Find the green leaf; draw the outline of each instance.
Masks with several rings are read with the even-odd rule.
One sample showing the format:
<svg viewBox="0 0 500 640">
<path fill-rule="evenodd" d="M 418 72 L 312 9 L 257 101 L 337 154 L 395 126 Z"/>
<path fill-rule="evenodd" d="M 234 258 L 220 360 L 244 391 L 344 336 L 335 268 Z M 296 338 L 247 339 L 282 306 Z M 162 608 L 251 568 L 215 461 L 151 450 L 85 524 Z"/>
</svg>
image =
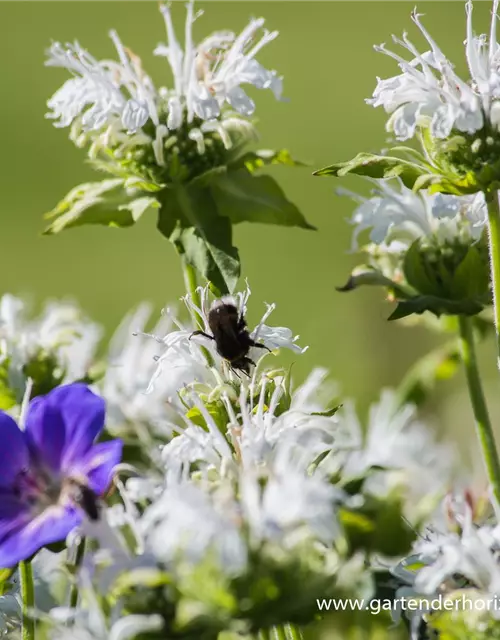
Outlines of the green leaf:
<svg viewBox="0 0 500 640">
<path fill-rule="evenodd" d="M 45 230 L 44 234 L 55 234 L 67 228 L 89 224 L 97 224 L 114 227 L 127 227 L 133 225 L 143 214 L 148 208 L 159 208 L 159 203 L 155 197 L 140 195 L 138 191 L 125 188 L 123 179 L 111 179 L 98 182 L 82 184 L 70 191 L 54 210 L 46 214 L 46 218 L 53 220 Z"/>
<path fill-rule="evenodd" d="M 475 315 L 481 312 L 484 306 L 479 300 L 469 299 L 458 301 L 441 298 L 436 296 L 422 295 L 407 300 L 399 301 L 397 307 L 388 319 L 391 321 L 403 318 L 413 314 L 421 314 L 428 311 L 438 316 L 443 314 L 456 315 Z"/>
<path fill-rule="evenodd" d="M 333 164 L 317 171 L 312 175 L 323 176 L 327 176 L 342 177 L 349 174 L 359 175 L 378 179 L 399 177 L 407 187 L 412 188 L 419 177 L 428 173 L 428 169 L 418 164 L 396 157 L 378 155 L 367 153 L 360 153 L 350 161 Z"/>
<path fill-rule="evenodd" d="M 0 596 L 5 595 L 12 587 L 9 581 L 12 576 L 16 570 L 17 566 L 12 568 L 6 568 L 0 569 Z"/>
<path fill-rule="evenodd" d="M 370 266 L 364 265 L 355 268 L 344 286 L 335 288 L 340 292 L 346 292 L 351 291 L 362 286 L 381 286 L 385 287 L 391 292 L 398 295 L 398 297 L 407 298 L 412 296 L 412 292 L 406 289 L 402 286 L 386 277 L 381 272 Z"/>
<path fill-rule="evenodd" d="M 415 240 L 407 251 L 404 260 L 403 269 L 407 282 L 416 290 L 426 295 L 433 295 L 438 296 L 442 294 L 440 284 L 429 270 L 424 256 L 421 251 L 421 245 L 420 240 Z"/>
<path fill-rule="evenodd" d="M 211 402 L 206 402 L 205 407 L 209 415 L 211 416 L 221 433 L 225 434 L 227 426 L 229 420 L 227 414 L 224 404 L 220 401 L 215 401 Z M 203 415 L 197 407 L 191 407 L 184 416 L 193 423 L 209 432 L 209 428 Z"/>
<path fill-rule="evenodd" d="M 381 498 L 366 494 L 363 506 L 358 509 L 349 509 L 344 507 L 339 510 L 340 520 L 344 528 L 352 550 L 363 550 L 381 554 L 391 557 L 403 555 L 408 552 L 416 536 L 415 532 L 403 516 L 403 502 L 397 495 Z"/>
<path fill-rule="evenodd" d="M 313 415 L 325 417 L 331 417 L 337 413 L 342 407 L 344 405 L 340 404 L 326 411 L 318 412 L 312 412 L 311 415 Z"/>
<path fill-rule="evenodd" d="M 10 358 L 4 358 L 0 366 L 0 410 L 8 410 L 17 404 L 17 395 L 15 389 L 11 388 L 10 383 L 9 369 L 10 365 Z"/>
<path fill-rule="evenodd" d="M 162 193 L 162 200 L 157 224 L 159 231 L 175 245 L 180 253 L 185 255 L 188 262 L 206 279 L 211 282 L 223 293 L 233 292 L 240 274 L 240 262 L 238 252 L 232 243 L 232 227 L 229 218 L 220 215 L 209 189 L 191 185 L 177 185 L 173 188 L 167 189 Z"/>
<path fill-rule="evenodd" d="M 488 258 L 485 251 L 482 255 L 477 247 L 473 245 L 468 248 L 466 255 L 455 271 L 450 291 L 453 298 L 459 299 L 468 298 L 487 298 L 489 291 L 489 286 L 490 278 Z"/>
<path fill-rule="evenodd" d="M 120 574 L 111 587 L 110 596 L 112 600 L 117 600 L 131 590 L 138 587 L 145 587 L 153 589 L 171 584 L 171 579 L 170 575 L 160 569 L 152 568 L 140 568 L 138 569 L 132 569 L 126 572 Z"/>
<path fill-rule="evenodd" d="M 256 222 L 286 226 L 296 226 L 307 229 L 316 229 L 307 222 L 302 214 L 294 204 L 287 199 L 282 189 L 270 175 L 255 176 L 246 169 L 240 169 L 215 176 L 210 183 L 211 192 L 220 214 L 227 217 L 234 224 L 242 222 Z"/>
<path fill-rule="evenodd" d="M 412 190 L 415 192 L 427 189 L 432 188 L 432 186 L 440 181 L 440 177 L 434 174 L 423 174 L 417 178 L 413 185 Z"/>
<path fill-rule="evenodd" d="M 264 150 L 250 151 L 237 158 L 229 166 L 230 170 L 242 168 L 246 168 L 251 173 L 263 167 L 271 165 L 302 166 L 307 166 L 306 164 L 296 160 L 292 157 L 289 151 L 285 149 L 277 150 Z"/>
</svg>

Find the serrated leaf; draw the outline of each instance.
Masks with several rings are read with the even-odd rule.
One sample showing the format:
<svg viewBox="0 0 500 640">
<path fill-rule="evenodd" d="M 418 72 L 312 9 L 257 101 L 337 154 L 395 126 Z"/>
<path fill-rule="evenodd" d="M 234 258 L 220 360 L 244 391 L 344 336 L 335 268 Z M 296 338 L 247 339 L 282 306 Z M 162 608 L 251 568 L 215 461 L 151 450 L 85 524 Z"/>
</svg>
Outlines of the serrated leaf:
<svg viewBox="0 0 500 640">
<path fill-rule="evenodd" d="M 350 161 L 333 164 L 316 171 L 313 175 L 322 176 L 327 176 L 342 177 L 349 174 L 359 175 L 378 179 L 399 177 L 406 187 L 412 188 L 418 178 L 423 175 L 428 173 L 428 168 L 409 161 L 396 157 L 378 155 L 367 153 L 360 153 Z"/>
<path fill-rule="evenodd" d="M 68 228 L 90 224 L 96 224 L 114 227 L 127 227 L 133 225 L 144 213 L 148 208 L 158 208 L 159 204 L 155 197 L 140 195 L 136 190 L 126 190 L 123 179 L 112 179 L 99 182 L 82 184 L 70 191 L 54 210 L 45 215 L 52 221 L 45 230 L 44 234 L 56 234 Z"/>
<path fill-rule="evenodd" d="M 221 215 L 225 216 L 234 224 L 244 222 L 256 222 L 286 226 L 295 226 L 307 229 L 316 229 L 306 221 L 303 215 L 295 205 L 287 199 L 283 191 L 276 181 L 269 175 L 255 176 L 245 169 L 240 169 L 222 174 L 214 178 L 209 184 L 213 198 Z"/>
<path fill-rule="evenodd" d="M 178 185 L 163 192 L 157 225 L 160 232 L 170 240 L 203 277 L 214 284 L 221 293 L 231 293 L 234 289 L 240 274 L 240 264 L 238 252 L 232 243 L 232 227 L 229 219 L 219 214 L 209 189 L 190 185 Z"/>
<path fill-rule="evenodd" d="M 237 158 L 237 159 L 230 164 L 230 169 L 246 168 L 251 173 L 263 167 L 271 165 L 302 166 L 307 166 L 305 163 L 295 160 L 291 155 L 289 151 L 285 149 L 277 150 L 264 150 L 250 151 Z"/>
</svg>

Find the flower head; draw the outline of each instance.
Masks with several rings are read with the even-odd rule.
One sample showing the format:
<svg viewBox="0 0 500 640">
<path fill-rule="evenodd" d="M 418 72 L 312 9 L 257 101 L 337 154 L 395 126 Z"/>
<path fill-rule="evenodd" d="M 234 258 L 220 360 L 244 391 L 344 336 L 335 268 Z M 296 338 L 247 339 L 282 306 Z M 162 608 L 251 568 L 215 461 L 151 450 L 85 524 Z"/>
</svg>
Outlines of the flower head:
<svg viewBox="0 0 500 640">
<path fill-rule="evenodd" d="M 370 229 L 370 242 L 402 253 L 417 239 L 434 239 L 440 244 L 458 241 L 470 243 L 479 239 L 486 225 L 487 213 L 483 194 L 479 193 L 471 196 L 460 196 L 446 195 L 439 193 L 433 194 L 423 191 L 417 193 L 406 187 L 400 180 L 397 187 L 384 180 L 371 180 L 374 188 L 369 199 L 345 190 L 339 190 L 340 194 L 349 195 L 359 203 L 351 218 L 351 223 L 354 227 L 353 248 L 357 248 L 357 238 L 363 230 Z"/>
<path fill-rule="evenodd" d="M 156 341 L 147 338 L 143 333 L 151 313 L 150 305 L 143 303 L 126 315 L 113 336 L 109 348 L 107 369 L 99 387 L 107 406 L 107 426 L 113 432 L 127 427 L 133 430 L 136 437 L 149 430 L 164 433 L 173 415 L 180 405 L 177 394 L 184 381 L 174 372 L 162 379 L 162 386 L 158 385 L 147 394 L 146 391 L 157 366 L 157 360 L 163 349 Z M 173 319 L 168 313 L 163 315 L 152 331 L 156 335 L 164 335 L 173 330 Z M 187 377 L 189 381 L 195 378 L 195 371 Z M 177 361 L 173 368 L 178 365 Z"/>
<path fill-rule="evenodd" d="M 355 478 L 367 474 L 369 479 L 365 486 L 368 491 L 378 494 L 386 494 L 395 486 L 401 485 L 407 489 L 410 495 L 424 497 L 432 493 L 438 493 L 444 490 L 451 477 L 454 465 L 454 450 L 447 445 L 436 443 L 427 427 L 417 418 L 415 406 L 409 405 L 398 407 L 397 396 L 391 391 L 387 390 L 382 393 L 380 400 L 370 408 L 367 429 L 363 430 L 358 418 L 351 404 L 347 402 L 337 415 L 338 424 L 336 445 L 320 465 L 332 472 L 339 468 L 346 478 Z"/>
<path fill-rule="evenodd" d="M 9 567 L 30 556 L 43 546 L 64 539 L 85 517 L 85 496 L 91 496 L 95 502 L 103 495 L 111 482 L 114 468 L 121 458 L 122 443 L 118 440 L 94 444 L 104 425 L 104 402 L 83 384 L 76 383 L 56 388 L 45 396 L 40 396 L 31 401 L 26 417 L 25 431 L 21 430 L 9 415 L 0 413 L 0 430 L 3 443 L 0 468 L 0 566 Z"/>
<path fill-rule="evenodd" d="M 0 300 L 0 352 L 2 361 L 7 370 L 9 385 L 15 392 L 15 400 L 19 402 L 23 398 L 27 377 L 32 379 L 38 393 L 44 393 L 61 382 L 69 383 L 85 377 L 92 362 L 101 333 L 101 328 L 88 320 L 79 308 L 71 302 L 48 302 L 39 318 L 30 318 L 26 302 L 9 294 L 5 294 Z"/>
<path fill-rule="evenodd" d="M 206 336 L 193 336 L 193 331 L 177 323 L 179 328 L 162 336 L 151 335 L 164 349 L 157 359 L 157 368 L 151 380 L 150 390 L 163 385 L 163 380 L 172 389 L 174 380 L 178 390 L 183 386 L 189 385 L 195 381 L 220 383 L 222 375 L 231 379 L 238 376 L 227 369 L 227 364 L 219 354 L 214 340 L 206 339 L 210 335 L 208 316 L 211 305 L 208 298 L 209 287 L 198 288 L 202 306 L 197 306 L 189 295 L 185 297 L 184 301 L 190 312 L 201 318 Z M 268 318 L 275 308 L 275 304 L 266 304 L 266 310 L 257 326 L 250 333 L 250 339 L 263 345 L 270 351 L 280 348 L 290 349 L 296 353 L 304 353 L 308 347 L 301 348 L 297 343 L 299 336 L 295 336 L 288 327 L 274 327 L 266 324 Z M 224 297 L 222 301 L 235 306 L 240 317 L 246 316 L 248 298 L 252 294 L 248 286 L 246 290 L 233 296 Z M 257 363 L 263 355 L 262 349 L 250 348 L 250 355 Z M 202 347 L 208 350 L 215 366 L 209 367 L 201 349 Z M 220 304 L 220 301 L 216 301 L 212 304 Z"/>
<path fill-rule="evenodd" d="M 369 242 L 361 248 L 367 259 L 367 264 L 355 269 L 347 283 L 341 290 L 348 291 L 363 284 L 380 285 L 387 288 L 391 300 L 397 299 L 399 305 L 390 319 L 401 318 L 414 313 L 421 314 L 426 310 L 438 315 L 476 314 L 491 302 L 488 249 L 485 234 L 487 211 L 483 192 L 462 196 L 411 190 L 400 181 L 399 189 L 384 180 L 372 180 L 376 186 L 369 199 L 345 190 L 338 192 L 349 195 L 359 203 L 351 219 L 354 228 L 353 247 L 357 249 L 358 235 L 369 229 Z"/>
<path fill-rule="evenodd" d="M 472 2 L 466 2 L 467 23 L 465 47 L 465 54 L 471 78 L 467 83 L 455 73 L 453 66 L 421 22 L 421 17 L 415 10 L 412 14 L 412 20 L 426 39 L 429 49 L 423 53 L 419 52 L 405 33 L 401 39 L 393 37 L 394 42 L 411 55 L 409 60 L 381 45 L 375 48 L 396 60 L 402 73 L 389 79 L 379 79 L 372 98 L 366 101 L 374 106 L 383 106 L 391 116 L 387 124 L 388 129 L 394 132 L 398 139 L 405 140 L 414 136 L 417 126 L 430 121 L 431 135 L 436 138 L 447 138 L 453 129 L 470 135 L 482 130 L 487 122 L 494 130 L 498 130 L 500 123 L 500 59 L 496 31 L 498 0 L 494 0 L 489 38 L 485 35 L 475 36 L 472 27 Z"/>
<path fill-rule="evenodd" d="M 77 145 L 92 141 L 92 156 L 103 147 L 111 148 L 117 159 L 128 153 L 132 161 L 141 147 L 149 146 L 154 156 L 154 165 L 163 167 L 167 165 L 165 155 L 171 147 L 182 148 L 187 154 L 192 149 L 200 155 L 206 151 L 205 136 L 212 139 L 215 135 L 225 148 L 230 148 L 235 140 L 252 132 L 252 125 L 247 119 L 255 111 L 255 104 L 241 86 L 248 84 L 260 89 L 270 89 L 279 100 L 282 90 L 282 79 L 275 72 L 265 69 L 256 59 L 258 52 L 278 35 L 277 31 L 269 32 L 263 29 L 264 19 L 253 19 L 239 35 L 226 31 L 215 32 L 196 45 L 193 38 L 193 23 L 200 14 L 195 14 L 192 1 L 187 4 L 184 48 L 180 45 L 174 30 L 169 6 L 161 6 L 167 33 L 167 43 L 156 46 L 155 55 L 167 57 L 173 75 L 174 87 L 156 87 L 150 77 L 144 72 L 140 58 L 123 44 L 115 31 L 109 32 L 120 60 L 97 60 L 77 43 L 63 45 L 57 41 L 50 47 L 46 65 L 67 68 L 73 75 L 48 101 L 49 115 L 58 127 L 72 126 L 72 136 Z"/>
</svg>

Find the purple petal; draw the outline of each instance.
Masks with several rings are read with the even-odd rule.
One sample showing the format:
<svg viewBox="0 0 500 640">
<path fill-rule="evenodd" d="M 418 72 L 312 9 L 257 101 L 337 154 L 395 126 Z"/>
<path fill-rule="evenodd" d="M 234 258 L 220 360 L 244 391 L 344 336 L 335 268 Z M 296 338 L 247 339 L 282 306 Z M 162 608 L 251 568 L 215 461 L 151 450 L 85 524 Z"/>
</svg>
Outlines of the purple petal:
<svg viewBox="0 0 500 640">
<path fill-rule="evenodd" d="M 6 494 L 0 493 L 0 542 L 14 530 L 27 523 L 30 518 L 28 507 L 24 504 L 15 496 Z"/>
<path fill-rule="evenodd" d="M 54 471 L 58 471 L 61 466 L 61 458 L 65 447 L 66 437 L 66 430 L 62 415 L 59 409 L 52 404 L 47 396 L 40 396 L 31 401 L 26 420 L 26 436 L 29 447 L 35 458 L 40 460 Z"/>
<path fill-rule="evenodd" d="M 123 445 L 121 440 L 117 439 L 111 441 L 100 443 L 92 447 L 91 451 L 87 455 L 81 462 L 78 467 L 82 474 L 88 478 L 89 486 L 97 495 L 102 496 L 108 489 L 112 481 L 114 468 L 121 461 Z"/>
<path fill-rule="evenodd" d="M 29 461 L 29 456 L 24 434 L 19 428 L 13 419 L 6 413 L 0 411 L 0 441 L 1 445 L 0 452 L 0 487 L 10 487 L 20 471 L 28 465 Z"/>
<path fill-rule="evenodd" d="M 27 522 L 21 520 L 18 526 L 4 536 L 0 543 L 0 567 L 7 568 L 12 567 L 20 561 L 28 558 L 45 545 L 64 540 L 71 531 L 81 523 L 82 517 L 74 508 L 55 506 L 47 509 L 37 517 Z"/>
<path fill-rule="evenodd" d="M 54 444 L 49 446 L 53 458 L 59 450 L 60 466 L 62 471 L 69 470 L 74 463 L 86 455 L 104 425 L 105 405 L 103 399 L 93 393 L 85 384 L 75 383 L 56 388 L 30 405 L 27 423 L 27 430 L 34 442 L 43 443 L 45 434 L 50 430 L 50 424 L 46 424 L 50 411 L 40 412 L 40 405 L 47 405 L 59 412 L 64 428 L 64 439 L 59 435 Z M 46 454 L 44 448 L 41 455 Z M 33 419 L 30 418 L 33 410 Z"/>
</svg>

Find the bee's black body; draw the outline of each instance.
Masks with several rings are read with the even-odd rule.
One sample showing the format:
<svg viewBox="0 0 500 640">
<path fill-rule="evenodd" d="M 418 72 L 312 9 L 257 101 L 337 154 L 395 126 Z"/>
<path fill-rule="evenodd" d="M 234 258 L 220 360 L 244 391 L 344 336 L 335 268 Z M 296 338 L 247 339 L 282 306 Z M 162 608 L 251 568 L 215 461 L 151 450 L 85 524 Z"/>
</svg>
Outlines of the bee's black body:
<svg viewBox="0 0 500 640">
<path fill-rule="evenodd" d="M 90 520 L 95 521 L 99 520 L 100 514 L 100 506 L 96 494 L 87 486 L 73 479 L 70 482 L 72 497 L 74 501 L 86 514 Z"/>
<path fill-rule="evenodd" d="M 99 520 L 100 512 L 99 505 L 97 499 L 97 497 L 93 491 L 86 486 L 80 486 L 80 505 L 87 515 L 90 520 L 95 521 Z"/>
<path fill-rule="evenodd" d="M 240 370 L 250 375 L 250 365 L 256 365 L 248 355 L 251 347 L 267 349 L 265 345 L 255 342 L 251 337 L 248 331 L 246 321 L 243 315 L 239 313 L 237 308 L 234 304 L 217 299 L 210 309 L 208 315 L 208 324 L 213 335 L 200 331 L 196 331 L 191 335 L 202 335 L 215 341 L 218 354 L 229 362 L 233 370 Z"/>
</svg>

